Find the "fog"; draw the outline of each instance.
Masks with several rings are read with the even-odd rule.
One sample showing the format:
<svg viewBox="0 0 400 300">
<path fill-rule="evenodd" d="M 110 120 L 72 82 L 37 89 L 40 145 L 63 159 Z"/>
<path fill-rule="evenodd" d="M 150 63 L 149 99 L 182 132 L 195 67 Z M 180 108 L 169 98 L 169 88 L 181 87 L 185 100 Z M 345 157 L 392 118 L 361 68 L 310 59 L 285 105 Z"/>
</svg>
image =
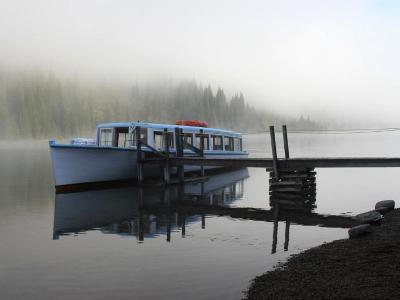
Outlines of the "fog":
<svg viewBox="0 0 400 300">
<path fill-rule="evenodd" d="M 191 79 L 225 89 L 228 93 L 243 92 L 247 101 L 257 107 L 268 109 L 291 115 L 309 115 L 316 120 L 327 118 L 368 122 L 398 125 L 398 118 L 400 87 L 400 59 L 400 7 L 397 1 L 221 1 L 214 0 L 192 1 L 177 0 L 173 1 L 91 0 L 80 1 L 72 0 L 59 1 L 49 0 L 0 0 L 0 65 L 7 69 L 27 69 L 37 68 L 56 71 L 83 78 L 91 78 L 129 83 L 148 80 L 154 78 Z"/>
</svg>

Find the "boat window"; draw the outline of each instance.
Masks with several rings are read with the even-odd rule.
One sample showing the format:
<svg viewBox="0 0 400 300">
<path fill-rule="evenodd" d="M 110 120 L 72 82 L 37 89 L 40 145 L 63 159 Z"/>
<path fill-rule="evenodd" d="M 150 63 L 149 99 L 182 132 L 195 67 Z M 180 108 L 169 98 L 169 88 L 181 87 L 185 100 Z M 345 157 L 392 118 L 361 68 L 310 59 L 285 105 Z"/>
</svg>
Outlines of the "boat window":
<svg viewBox="0 0 400 300">
<path fill-rule="evenodd" d="M 113 138 L 112 129 L 110 128 L 101 128 L 100 131 L 100 146 L 112 146 L 112 136 Z"/>
<path fill-rule="evenodd" d="M 140 139 L 142 142 L 147 144 L 147 128 L 140 128 Z M 133 131 L 132 136 L 133 137 L 132 140 L 132 145 L 135 146 L 136 146 L 136 131 Z"/>
<path fill-rule="evenodd" d="M 209 136 L 207 134 L 203 134 L 199 133 L 200 134 L 196 134 L 196 147 L 200 149 L 202 149 L 201 144 L 201 138 L 203 138 L 204 144 L 204 149 L 202 150 L 209 150 Z"/>
<path fill-rule="evenodd" d="M 234 138 L 234 150 L 237 151 L 242 151 L 242 139 L 240 138 Z"/>
<path fill-rule="evenodd" d="M 128 147 L 129 143 L 129 128 L 127 127 L 118 127 L 120 128 L 115 128 L 115 141 L 114 146 L 123 148 Z"/>
<path fill-rule="evenodd" d="M 154 134 L 154 148 L 162 149 L 163 150 L 165 148 L 164 143 L 164 138 L 163 134 L 165 133 L 159 131 L 155 131 Z M 173 148 L 174 146 L 174 141 L 173 134 L 172 132 L 168 132 L 168 142 L 169 148 Z"/>
<path fill-rule="evenodd" d="M 213 150 L 223 150 L 223 143 L 222 136 L 212 135 L 213 146 Z"/>
<path fill-rule="evenodd" d="M 193 145 L 193 134 L 191 133 L 183 133 L 183 140 L 187 143 L 191 145 Z"/>
<path fill-rule="evenodd" d="M 225 151 L 233 151 L 234 149 L 234 144 L 233 137 L 224 137 L 224 143 Z"/>
</svg>

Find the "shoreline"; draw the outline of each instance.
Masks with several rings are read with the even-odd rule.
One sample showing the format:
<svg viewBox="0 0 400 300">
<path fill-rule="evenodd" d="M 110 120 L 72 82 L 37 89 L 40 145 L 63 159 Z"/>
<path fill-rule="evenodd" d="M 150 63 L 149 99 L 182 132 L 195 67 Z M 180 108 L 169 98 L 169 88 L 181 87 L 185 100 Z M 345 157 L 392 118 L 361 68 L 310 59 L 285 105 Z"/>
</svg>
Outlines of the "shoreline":
<svg viewBox="0 0 400 300">
<path fill-rule="evenodd" d="M 350 299 L 400 299 L 400 209 L 396 209 L 386 214 L 382 224 L 374 226 L 372 234 L 352 239 L 343 239 L 323 244 L 292 256 L 284 263 L 277 266 L 272 270 L 255 278 L 245 293 L 244 299 Z"/>
</svg>

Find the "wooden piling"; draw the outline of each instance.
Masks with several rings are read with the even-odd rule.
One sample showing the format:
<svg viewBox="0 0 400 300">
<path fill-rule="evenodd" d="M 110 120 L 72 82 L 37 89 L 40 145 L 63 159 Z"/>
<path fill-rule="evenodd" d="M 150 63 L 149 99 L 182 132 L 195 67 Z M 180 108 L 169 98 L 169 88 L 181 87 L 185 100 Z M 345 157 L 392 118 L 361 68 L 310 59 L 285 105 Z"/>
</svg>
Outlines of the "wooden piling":
<svg viewBox="0 0 400 300">
<path fill-rule="evenodd" d="M 167 230 L 166 241 L 169 242 L 171 241 L 171 218 L 170 214 L 168 214 L 167 219 Z"/>
<path fill-rule="evenodd" d="M 274 126 L 270 126 L 270 131 L 271 145 L 273 160 L 273 166 L 274 174 L 274 178 L 277 179 L 279 178 L 278 164 L 277 155 L 276 145 L 275 134 Z"/>
<path fill-rule="evenodd" d="M 202 152 L 202 157 L 204 157 L 204 140 L 203 131 L 204 133 L 203 129 L 200 129 L 200 148 Z M 201 165 L 201 177 L 205 178 L 204 166 L 205 165 Z"/>
<path fill-rule="evenodd" d="M 316 174 L 314 169 L 305 169 L 299 170 L 295 169 L 293 170 L 289 170 L 281 171 L 279 181 L 276 180 L 274 174 L 270 173 L 270 184 L 269 186 L 270 202 L 272 206 L 279 203 L 285 209 L 292 209 L 309 211 L 313 208 L 316 200 Z"/>
<path fill-rule="evenodd" d="M 169 157 L 169 139 L 168 130 L 166 127 L 164 130 L 164 137 L 163 135 L 164 141 L 164 150 L 165 154 L 164 173 L 164 182 L 165 184 L 169 184 L 170 182 L 170 169 L 169 164 L 170 166 Z"/>
<path fill-rule="evenodd" d="M 289 243 L 289 239 L 290 225 L 290 221 L 288 220 L 286 220 L 285 227 L 285 235 L 284 250 L 287 251 L 288 249 Z"/>
<path fill-rule="evenodd" d="M 175 128 L 175 137 L 176 143 L 175 141 L 176 153 L 176 157 L 183 157 L 184 152 L 183 149 L 182 133 L 182 129 L 178 128 Z M 179 179 L 180 183 L 184 183 L 184 165 L 181 165 L 177 167 L 177 175 Z"/>
<path fill-rule="evenodd" d="M 137 196 L 139 209 L 142 209 L 144 206 L 143 192 L 143 187 L 141 186 L 137 188 Z"/>
<path fill-rule="evenodd" d="M 285 159 L 289 159 L 289 147 L 288 142 L 287 129 L 286 125 L 283 125 L 282 128 L 283 137 L 284 147 L 285 155 Z"/>
<path fill-rule="evenodd" d="M 138 187 L 137 191 L 138 201 L 139 210 L 138 211 L 138 238 L 139 242 L 143 242 L 144 240 L 144 224 L 143 209 L 144 205 L 143 200 L 144 202 L 143 195 L 143 189 L 142 187 Z"/>
<path fill-rule="evenodd" d="M 140 215 L 138 219 L 138 238 L 139 242 L 143 242 L 144 240 L 144 223 L 143 216 Z"/>
<path fill-rule="evenodd" d="M 204 190 L 205 192 L 204 180 L 202 180 L 200 186 L 201 184 L 201 199 L 204 199 L 206 195 L 205 196 Z"/>
<path fill-rule="evenodd" d="M 182 213 L 181 216 L 181 223 L 182 221 L 181 228 L 181 236 L 184 238 L 186 234 L 186 217 L 185 213 Z"/>
<path fill-rule="evenodd" d="M 141 129 L 138 125 L 135 130 L 136 145 L 137 151 L 137 180 L 138 184 L 142 184 L 144 179 L 143 174 L 142 154 L 141 141 Z"/>
<path fill-rule="evenodd" d="M 171 230 L 172 226 L 171 213 L 171 201 L 169 195 L 169 189 L 168 191 L 167 208 L 167 232 L 166 241 L 169 242 L 171 241 Z"/>
</svg>

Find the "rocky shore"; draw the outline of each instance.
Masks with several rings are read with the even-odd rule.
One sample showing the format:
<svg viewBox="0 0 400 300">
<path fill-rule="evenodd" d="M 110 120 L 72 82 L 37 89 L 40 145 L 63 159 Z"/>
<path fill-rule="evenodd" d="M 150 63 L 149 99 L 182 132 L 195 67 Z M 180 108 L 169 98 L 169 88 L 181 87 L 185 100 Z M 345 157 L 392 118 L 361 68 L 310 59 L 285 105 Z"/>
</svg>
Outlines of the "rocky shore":
<svg viewBox="0 0 400 300">
<path fill-rule="evenodd" d="M 396 209 L 386 214 L 381 225 L 374 226 L 371 234 L 353 239 L 339 240 L 310 249 L 292 257 L 284 264 L 278 266 L 273 270 L 255 278 L 245 295 L 245 299 L 370 299 L 400 299 L 400 209 Z"/>
</svg>

